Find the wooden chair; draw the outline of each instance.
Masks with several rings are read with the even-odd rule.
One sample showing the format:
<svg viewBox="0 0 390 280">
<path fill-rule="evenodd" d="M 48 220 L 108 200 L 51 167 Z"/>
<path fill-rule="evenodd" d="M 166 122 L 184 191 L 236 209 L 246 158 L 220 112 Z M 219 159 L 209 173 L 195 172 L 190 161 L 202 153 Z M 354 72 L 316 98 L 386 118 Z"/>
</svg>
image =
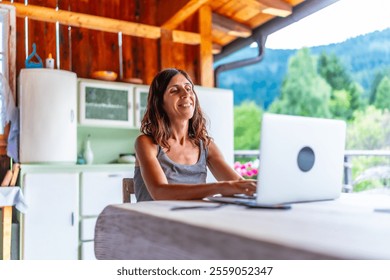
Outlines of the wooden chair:
<svg viewBox="0 0 390 280">
<path fill-rule="evenodd" d="M 134 190 L 134 183 L 133 178 L 123 178 L 122 182 L 123 196 L 123 203 L 131 203 L 131 195 L 135 193 Z"/>
<path fill-rule="evenodd" d="M 3 206 L 2 209 L 2 219 L 3 227 L 2 234 L 3 250 L 2 254 L 3 256 L 3 260 L 10 260 L 11 256 L 11 245 L 12 223 L 12 206 Z M 15 186 L 18 177 L 20 166 L 17 162 L 13 166 L 12 170 L 8 170 L 1 184 L 1 187 Z"/>
</svg>

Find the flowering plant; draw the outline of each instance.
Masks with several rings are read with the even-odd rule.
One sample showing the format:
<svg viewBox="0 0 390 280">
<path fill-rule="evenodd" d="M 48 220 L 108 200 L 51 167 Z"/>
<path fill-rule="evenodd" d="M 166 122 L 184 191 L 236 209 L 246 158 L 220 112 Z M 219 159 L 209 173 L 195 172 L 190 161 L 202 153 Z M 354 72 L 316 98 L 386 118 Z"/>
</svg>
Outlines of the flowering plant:
<svg viewBox="0 0 390 280">
<path fill-rule="evenodd" d="M 258 168 L 257 170 L 258 165 L 258 161 L 251 162 L 251 161 L 245 163 L 241 163 L 237 161 L 237 162 L 234 163 L 234 168 L 238 174 L 239 174 L 245 178 L 252 178 L 257 176 L 258 174 Z"/>
</svg>

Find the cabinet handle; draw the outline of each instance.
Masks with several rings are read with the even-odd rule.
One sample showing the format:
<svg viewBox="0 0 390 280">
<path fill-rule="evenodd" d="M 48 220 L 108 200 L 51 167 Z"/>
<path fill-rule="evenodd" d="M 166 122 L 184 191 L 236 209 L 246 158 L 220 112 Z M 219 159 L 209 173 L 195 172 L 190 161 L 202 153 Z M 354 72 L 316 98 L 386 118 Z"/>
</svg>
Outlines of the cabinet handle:
<svg viewBox="0 0 390 280">
<path fill-rule="evenodd" d="M 110 174 L 107 176 L 111 178 L 114 177 L 119 177 L 122 175 L 118 174 Z"/>
<path fill-rule="evenodd" d="M 74 120 L 74 110 L 72 109 L 70 113 L 70 120 L 72 124 Z"/>
<path fill-rule="evenodd" d="M 71 226 L 74 226 L 74 212 L 72 212 L 71 215 Z"/>
</svg>

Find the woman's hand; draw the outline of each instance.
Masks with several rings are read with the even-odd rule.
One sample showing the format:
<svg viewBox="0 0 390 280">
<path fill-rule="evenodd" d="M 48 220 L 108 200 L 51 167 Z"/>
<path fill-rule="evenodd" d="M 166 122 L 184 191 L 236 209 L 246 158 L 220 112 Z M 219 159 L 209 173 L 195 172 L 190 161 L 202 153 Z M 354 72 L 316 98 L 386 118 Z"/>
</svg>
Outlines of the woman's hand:
<svg viewBox="0 0 390 280">
<path fill-rule="evenodd" d="M 231 196 L 237 194 L 244 194 L 250 196 L 254 195 L 256 192 L 257 184 L 257 180 L 249 179 L 245 180 L 238 180 L 221 182 L 223 185 L 221 189 L 221 193 L 222 195 Z"/>
</svg>

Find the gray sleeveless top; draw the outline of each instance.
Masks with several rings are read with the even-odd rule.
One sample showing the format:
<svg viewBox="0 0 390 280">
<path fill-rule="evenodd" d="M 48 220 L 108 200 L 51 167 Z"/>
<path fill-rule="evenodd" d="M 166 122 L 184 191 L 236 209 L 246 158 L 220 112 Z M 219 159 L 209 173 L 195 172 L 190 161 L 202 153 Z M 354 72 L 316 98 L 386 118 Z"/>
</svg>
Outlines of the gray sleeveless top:
<svg viewBox="0 0 390 280">
<path fill-rule="evenodd" d="M 160 146 L 158 146 L 158 151 L 157 158 L 167 178 L 169 184 L 173 184 L 177 183 L 182 184 L 192 184 L 205 183 L 207 174 L 207 159 L 208 149 L 203 147 L 203 144 L 201 140 L 200 145 L 200 155 L 197 163 L 193 165 L 185 165 L 176 163 L 169 158 Z M 148 201 L 153 199 L 148 191 L 141 174 L 140 167 L 136 165 L 134 172 L 134 184 L 135 194 L 138 201 Z"/>
</svg>

